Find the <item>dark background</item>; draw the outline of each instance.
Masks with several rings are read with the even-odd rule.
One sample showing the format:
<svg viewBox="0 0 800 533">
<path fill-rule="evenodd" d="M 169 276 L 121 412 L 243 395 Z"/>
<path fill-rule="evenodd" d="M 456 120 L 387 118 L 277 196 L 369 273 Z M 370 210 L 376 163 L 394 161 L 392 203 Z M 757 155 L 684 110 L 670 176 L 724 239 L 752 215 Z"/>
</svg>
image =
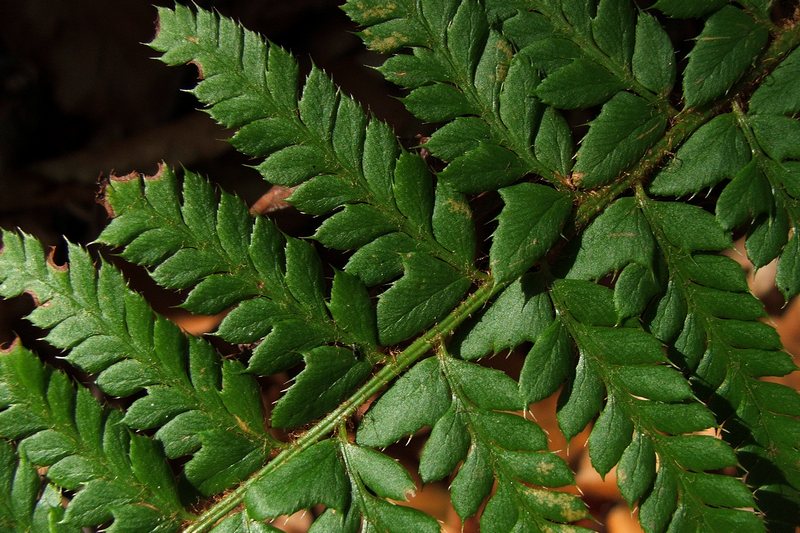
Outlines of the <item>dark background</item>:
<svg viewBox="0 0 800 533">
<path fill-rule="evenodd" d="M 197 77 L 193 67 L 173 68 L 152 59 L 156 53 L 143 44 L 153 39 L 157 11 L 147 0 L 58 0 L 0 1 L 0 186 L 0 226 L 19 227 L 54 243 L 62 233 L 75 242 L 93 239 L 106 218 L 94 203 L 97 179 L 112 172 L 121 175 L 134 170 L 153 173 L 159 160 L 183 165 L 201 172 L 253 201 L 268 187 L 255 172 L 240 165 L 249 161 L 236 156 L 223 140 L 228 135 L 196 108 L 196 100 L 181 89 L 193 88 Z M 367 106 L 377 116 L 393 124 L 401 137 L 413 138 L 417 127 L 396 99 L 394 89 L 367 65 L 379 65 L 379 58 L 364 50 L 353 26 L 339 9 L 337 0 L 302 0 L 282 1 L 224 0 L 197 2 L 204 7 L 212 7 L 292 51 L 307 68 L 311 59 L 331 75 L 337 84 Z"/>
</svg>

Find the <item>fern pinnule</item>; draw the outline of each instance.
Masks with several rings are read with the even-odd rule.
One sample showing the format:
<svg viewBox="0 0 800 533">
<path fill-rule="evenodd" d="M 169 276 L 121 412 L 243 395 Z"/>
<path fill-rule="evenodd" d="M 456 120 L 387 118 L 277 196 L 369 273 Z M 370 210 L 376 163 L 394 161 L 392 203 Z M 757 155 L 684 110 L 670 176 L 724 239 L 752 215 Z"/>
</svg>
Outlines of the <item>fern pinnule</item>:
<svg viewBox="0 0 800 533">
<path fill-rule="evenodd" d="M 386 291 L 379 299 L 377 319 L 380 343 L 392 344 L 409 338 L 442 317 L 456 305 L 472 282 L 484 278 L 472 265 L 475 247 L 470 208 L 462 195 L 443 185 L 433 186 L 432 176 L 419 156 L 402 151 L 389 126 L 370 118 L 349 98 L 340 94 L 320 69 L 313 67 L 304 84 L 298 84 L 298 65 L 285 51 L 240 28 L 233 22 L 201 9 L 195 13 L 178 5 L 174 10 L 160 9 L 160 31 L 150 46 L 163 53 L 162 60 L 169 64 L 193 62 L 201 67 L 202 80 L 193 92 L 220 124 L 239 129 L 231 142 L 247 154 L 266 159 L 257 168 L 270 183 L 299 187 L 288 201 L 315 215 L 343 207 L 322 223 L 313 237 L 327 248 L 357 250 L 345 269 L 371 285 L 394 279 L 405 271 L 410 279 L 401 278 L 395 291 Z M 421 268 L 431 267 L 442 276 L 423 294 L 429 304 L 423 307 L 403 301 L 403 286 L 413 286 Z M 399 325 L 392 318 L 399 313 L 409 318 Z M 341 192 L 331 198 L 327 191 L 333 185 Z M 270 139 L 265 145 L 258 139 Z"/>
<path fill-rule="evenodd" d="M 668 268 L 673 291 L 682 302 L 679 309 L 672 308 L 669 318 L 662 316 L 669 306 L 661 306 L 662 314 L 654 319 L 673 323 L 666 330 L 668 336 L 659 336 L 664 342 L 672 342 L 681 365 L 695 377 L 697 394 L 712 405 L 719 422 L 727 428 L 722 437 L 737 449 L 739 461 L 750 473 L 746 480 L 751 486 L 764 487 L 768 493 L 778 485 L 794 486 L 800 478 L 797 461 L 800 445 L 793 437 L 800 429 L 800 402 L 796 402 L 796 393 L 785 386 L 761 381 L 760 377 L 786 375 L 796 369 L 790 357 L 784 352 L 776 331 L 759 320 L 765 315 L 760 303 L 749 293 L 742 273 L 730 259 L 702 254 L 702 252 L 727 247 L 726 237 L 720 229 L 712 230 L 715 222 L 707 212 L 681 204 L 655 202 L 643 196 L 642 210 L 651 225 L 664 261 Z M 679 216 L 683 226 L 694 230 L 683 236 L 674 231 L 672 225 Z M 774 517 L 780 517 L 783 513 L 780 507 L 770 509 Z M 765 460 L 775 469 L 767 472 L 762 466 Z"/>
<path fill-rule="evenodd" d="M 96 272 L 90 254 L 76 245 L 69 245 L 69 267 L 60 267 L 47 260 L 40 243 L 30 236 L 4 231 L 2 252 L 0 256 L 0 294 L 8 298 L 26 292 L 34 295 L 37 305 L 28 318 L 33 324 L 50 330 L 44 340 L 55 347 L 67 351 L 66 361 L 96 376 L 98 387 L 113 397 L 130 397 L 144 390 L 148 393 L 132 403 L 122 421 L 134 430 L 155 430 L 168 458 L 191 456 L 184 470 L 189 481 L 203 492 L 214 493 L 240 480 L 258 466 L 276 442 L 264 429 L 262 406 L 255 380 L 242 372 L 242 364 L 232 360 L 223 360 L 209 342 L 183 334 L 176 325 L 155 314 L 141 296 L 128 288 L 121 273 L 103 261 Z"/>
<path fill-rule="evenodd" d="M 173 475 L 160 447 L 150 438 L 133 433 L 123 424 L 123 412 L 103 407 L 86 387 L 73 385 L 65 374 L 45 366 L 34 354 L 16 342 L 0 356 L 0 386 L 3 392 L 0 402 L 0 437 L 16 440 L 20 459 L 8 502 L 15 510 L 8 526 L 22 530 L 27 527 L 45 530 L 51 522 L 56 530 L 63 530 L 100 525 L 113 520 L 110 530 L 130 528 L 132 524 L 156 532 L 177 531 L 181 521 L 193 517 L 183 509 Z M 25 492 L 34 496 L 39 493 L 40 477 L 29 465 L 46 466 L 48 482 L 62 490 L 76 491 L 64 510 L 58 500 L 53 501 L 53 488 L 49 485 L 34 509 L 35 498 L 25 501 Z M 25 504 L 32 513 L 26 517 L 23 513 Z"/>
<path fill-rule="evenodd" d="M 55 517 L 64 514 L 59 512 L 59 497 L 56 489 L 48 487 L 42 497 L 38 499 L 41 483 L 36 468 L 23 457 L 19 457 L 13 444 L 5 440 L 0 442 L 0 527 L 10 530 L 15 527 L 31 529 L 34 521 L 48 520 L 50 513 Z"/>
</svg>

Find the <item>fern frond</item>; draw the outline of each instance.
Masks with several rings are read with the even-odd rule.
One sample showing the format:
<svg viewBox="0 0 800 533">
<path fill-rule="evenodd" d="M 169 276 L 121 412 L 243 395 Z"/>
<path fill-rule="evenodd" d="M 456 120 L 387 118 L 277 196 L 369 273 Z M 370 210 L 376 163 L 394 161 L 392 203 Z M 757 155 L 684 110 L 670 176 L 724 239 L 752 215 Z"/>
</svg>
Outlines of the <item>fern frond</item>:
<svg viewBox="0 0 800 533">
<path fill-rule="evenodd" d="M 160 285 L 178 289 L 190 289 L 183 306 L 193 312 L 216 313 L 233 306 L 216 331 L 218 336 L 231 343 L 257 343 L 249 362 L 248 372 L 261 375 L 271 374 L 292 367 L 304 358 L 307 367 L 274 408 L 272 422 L 277 427 L 297 426 L 323 415 L 366 378 L 373 364 L 384 357 L 378 350 L 375 313 L 364 286 L 355 276 L 336 271 L 329 301 L 323 298 L 324 284 L 321 262 L 310 243 L 284 236 L 268 218 L 251 216 L 243 202 L 224 192 L 218 202 L 211 184 L 186 170 L 180 195 L 175 173 L 164 166 L 157 176 L 144 178 L 137 176 L 110 180 L 104 198 L 115 217 L 99 237 L 100 241 L 123 248 L 122 256 L 138 264 L 153 267 L 152 276 Z M 332 344 L 355 348 L 356 353 L 339 348 L 325 347 Z M 171 235 L 171 239 L 157 238 L 165 233 Z"/>
<path fill-rule="evenodd" d="M 181 521 L 191 517 L 183 508 L 172 473 L 159 446 L 149 438 L 131 433 L 122 423 L 123 413 L 102 407 L 87 388 L 74 386 L 66 375 L 43 365 L 35 355 L 17 343 L 0 356 L 0 379 L 3 395 L 0 406 L 0 436 L 18 441 L 19 464 L 8 503 L 12 508 L 16 524 L 22 529 L 48 530 L 49 523 L 58 521 L 71 528 L 96 526 L 112 520 L 111 532 L 137 528 L 157 532 L 177 531 Z M 60 507 L 60 496 L 49 484 L 39 498 L 40 478 L 30 465 L 48 466 L 46 476 L 51 484 L 75 492 L 64 510 Z M 9 448 L 4 444 L 3 453 L 8 456 Z"/>
<path fill-rule="evenodd" d="M 637 314 L 649 306 L 645 325 L 653 335 L 670 346 L 670 355 L 692 378 L 697 395 L 709 404 L 723 430 L 722 437 L 736 449 L 738 461 L 748 473 L 746 480 L 749 485 L 763 488 L 756 494 L 771 523 L 784 513 L 786 504 L 770 505 L 771 491 L 792 493 L 797 487 L 797 441 L 785 435 L 795 434 L 800 426 L 797 395 L 790 389 L 758 380 L 761 376 L 784 375 L 796 369 L 791 359 L 782 349 L 774 329 L 758 321 L 764 314 L 761 304 L 749 294 L 741 268 L 732 260 L 707 253 L 730 247 L 730 237 L 717 223 L 712 215 L 698 207 L 676 202 L 655 202 L 640 192 L 638 198 L 621 198 L 586 230 L 569 275 L 573 277 L 597 279 L 612 271 L 623 270 L 615 286 L 614 301 L 619 319 L 626 318 L 618 302 L 638 302 Z M 652 281 L 647 284 L 623 285 L 625 274 L 633 268 L 647 274 Z"/>
<path fill-rule="evenodd" d="M 69 528 L 59 523 L 63 520 L 64 510 L 61 506 L 61 494 L 57 488 L 49 484 L 42 489 L 42 482 L 36 469 L 27 459 L 18 456 L 14 446 L 10 442 L 3 440 L 0 443 L 0 529 L 5 531 L 66 532 Z"/>
<path fill-rule="evenodd" d="M 344 430 L 340 428 L 339 438 L 325 440 L 312 446 L 285 465 L 255 483 L 249 491 L 245 502 L 249 514 L 259 519 L 271 518 L 320 504 L 326 505 L 327 509 L 308 530 L 312 533 L 347 533 L 359 531 L 399 531 L 435 533 L 441 530 L 436 520 L 418 510 L 395 504 L 386 500 L 405 501 L 416 492 L 416 486 L 408 472 L 395 460 L 375 450 L 350 443 Z"/>
<path fill-rule="evenodd" d="M 800 103 L 791 92 L 785 93 L 786 86 L 800 83 L 800 49 L 796 49 L 784 59 L 751 96 L 747 114 L 737 104 L 733 107 L 736 123 L 752 156 L 751 164 L 736 169 L 731 180 L 720 194 L 716 208 L 717 220 L 728 230 L 752 221 L 746 244 L 748 257 L 758 269 L 779 257 L 776 284 L 787 300 L 800 292 L 800 164 L 790 159 L 800 159 L 800 122 L 793 116 L 800 112 Z"/>
<path fill-rule="evenodd" d="M 410 1 L 398 3 L 403 7 L 375 18 L 377 2 L 351 1 L 344 7 L 353 20 L 367 27 L 361 34 L 367 46 L 390 53 L 407 44 L 413 52 L 389 58 L 381 69 L 387 79 L 413 90 L 404 101 L 410 111 L 426 121 L 455 120 L 434 133 L 426 146 L 433 154 L 451 163 L 440 176 L 462 190 L 473 192 L 509 185 L 527 173 L 535 173 L 559 187 L 581 186 L 588 188 L 607 183 L 638 160 L 663 133 L 669 116 L 675 115 L 666 98 L 675 77 L 675 56 L 669 38 L 653 18 L 643 13 L 636 25 L 634 10 L 630 2 L 601 2 L 592 17 L 589 4 L 561 6 L 559 2 L 531 2 L 529 6 L 503 6 L 502 33 L 490 29 L 490 20 L 502 16 L 495 10 L 488 14 L 478 2 L 447 2 L 429 14 Z M 587 108 L 608 102 L 581 143 L 572 177 L 572 143 L 570 130 L 556 109 Z M 461 113 L 433 117 L 426 109 L 439 109 L 453 90 L 467 103 Z M 381 38 L 390 29 L 423 37 L 409 42 Z M 505 169 L 487 173 L 481 162 L 506 160 Z M 665 60 L 652 62 L 652 54 Z M 519 51 L 513 52 L 509 38 Z"/>
<path fill-rule="evenodd" d="M 586 281 L 562 280 L 555 283 L 551 292 L 561 326 L 578 347 L 579 358 L 568 387 L 561 397 L 557 420 L 569 440 L 599 413 L 589 438 L 589 452 L 593 467 L 603 476 L 619 463 L 617 477 L 621 492 L 630 504 L 641 499 L 640 521 L 646 530 L 661 531 L 669 525 L 680 530 L 764 530 L 763 525 L 756 513 L 740 510 L 756 506 L 752 495 L 741 480 L 708 472 L 738 465 L 736 455 L 723 441 L 696 433 L 715 426 L 716 421 L 711 411 L 695 399 L 690 384 L 668 361 L 657 338 L 635 327 L 614 327 L 618 320 L 612 290 Z M 701 457 L 696 449 L 705 450 Z"/>
<path fill-rule="evenodd" d="M 547 450 L 547 436 L 535 423 L 505 411 L 520 409 L 527 404 L 519 394 L 516 382 L 502 372 L 453 358 L 441 346 L 438 355 L 421 361 L 399 379 L 369 410 L 358 428 L 357 443 L 370 446 L 387 446 L 425 426 L 431 426 L 431 433 L 423 449 L 419 470 L 424 482 L 445 478 L 462 463 L 451 483 L 451 496 L 454 507 L 463 520 L 473 516 L 489 496 L 481 522 L 486 527 L 507 530 L 525 526 L 544 530 L 557 524 L 573 522 L 585 517 L 587 513 L 582 502 L 573 495 L 529 487 L 526 483 L 542 487 L 560 487 L 574 483 L 572 473 L 562 459 Z M 407 406 L 402 412 L 395 412 L 397 404 Z M 490 491 L 496 482 L 498 490 L 489 498 Z"/>
<path fill-rule="evenodd" d="M 800 157 L 795 145 L 800 138 L 800 122 L 785 115 L 800 112 L 800 105 L 791 93 L 785 91 L 787 85 L 800 81 L 796 66 L 800 57 L 796 48 L 763 81 L 752 95 L 748 113 L 735 101 L 731 112 L 719 115 L 696 131 L 679 149 L 668 165 L 656 175 L 649 188 L 650 193 L 658 195 L 684 195 L 698 193 L 727 179 L 731 180 L 720 194 L 716 207 L 717 219 L 727 231 L 748 223 L 749 230 L 746 245 L 748 256 L 756 267 L 761 267 L 780 256 L 780 275 L 776 283 L 787 299 L 800 291 L 797 229 L 800 213 L 799 192 L 794 184 L 797 180 L 795 164 L 787 159 Z M 709 18 L 690 57 L 684 80 L 684 92 L 688 105 L 704 104 L 731 88 L 765 46 L 770 22 L 758 17 L 758 12 L 769 12 L 745 5 L 756 18 L 733 6 L 725 6 Z M 675 6 L 665 5 L 665 12 L 676 9 L 677 16 L 690 16 Z"/>
<path fill-rule="evenodd" d="M 382 226 L 372 235 L 359 238 L 357 242 L 343 242 L 340 235 L 324 244 L 344 249 L 356 247 L 393 230 L 404 232 L 413 238 L 419 238 L 431 253 L 462 267 L 464 263 L 448 253 L 425 227 L 430 222 L 431 194 L 424 194 L 422 205 L 409 195 L 430 191 L 430 181 L 417 157 L 401 151 L 392 132 L 385 124 L 367 117 L 352 99 L 340 94 L 320 69 L 313 68 L 302 88 L 298 83 L 297 63 L 285 51 L 244 30 L 232 21 L 203 10 L 194 12 L 178 5 L 174 10 L 160 9 L 161 30 L 150 46 L 164 53 L 162 60 L 169 64 L 195 62 L 201 67 L 203 79 L 194 91 L 199 100 L 208 105 L 208 112 L 223 125 L 240 129 L 231 141 L 237 148 L 250 155 L 267 159 L 258 168 L 269 182 L 289 186 L 303 185 L 296 191 L 294 203 L 311 214 L 323 214 L 346 203 L 365 209 L 370 206 L 379 211 L 368 213 Z M 358 222 L 347 218 L 364 218 L 346 209 L 326 223 L 352 226 Z M 281 143 L 277 146 L 252 146 L 256 141 Z M 273 128 L 276 123 L 289 134 L 277 135 Z M 304 165 L 309 168 L 291 170 Z"/>
<path fill-rule="evenodd" d="M 710 214 L 699 208 L 677 203 L 651 201 L 640 192 L 642 210 L 651 226 L 669 273 L 668 291 L 658 304 L 650 329 L 663 341 L 671 344 L 681 365 L 695 376 L 697 393 L 709 402 L 725 431 L 722 436 L 736 448 L 740 464 L 748 471 L 747 482 L 752 486 L 764 488 L 767 508 L 771 492 L 800 491 L 800 445 L 795 437 L 800 431 L 800 395 L 785 386 L 761 381 L 760 377 L 785 375 L 797 369 L 784 351 L 775 330 L 759 321 L 764 315 L 761 304 L 749 293 L 742 272 L 731 260 L 701 253 L 726 248 L 731 242 Z M 787 511 L 784 505 L 767 509 L 770 519 L 780 521 Z"/>
<path fill-rule="evenodd" d="M 425 432 L 418 470 L 423 483 L 448 480 L 451 502 L 462 521 L 479 520 L 482 531 L 574 531 L 588 515 L 566 462 L 548 449 L 545 431 L 518 412 L 561 389 L 557 421 L 568 440 L 587 428 L 589 460 L 603 477 L 614 469 L 621 492 L 647 531 L 790 531 L 800 513 L 800 394 L 762 378 L 796 371 L 734 261 L 715 254 L 732 246 L 732 231 L 747 233 L 746 251 L 757 268 L 779 258 L 777 285 L 788 300 L 800 292 L 800 129 L 796 116 L 800 111 L 800 26 L 770 0 L 657 0 L 643 10 L 629 0 L 349 0 L 344 7 L 371 48 L 391 54 L 380 71 L 410 93 L 402 101 L 420 119 L 441 125 L 423 146 L 442 162 L 405 150 L 387 125 L 371 117 L 313 65 L 304 80 L 291 54 L 213 12 L 180 6 L 159 9 L 160 27 L 151 45 L 168 65 L 195 64 L 201 76 L 193 92 L 214 119 L 235 131 L 231 142 L 268 182 L 291 188 L 290 202 L 303 212 L 324 217 L 310 240 L 290 237 L 265 217 L 251 215 L 245 203 L 187 170 L 181 182 L 164 164 L 155 176 L 112 177 L 103 190 L 111 221 L 99 240 L 120 250 L 122 258 L 145 267 L 160 286 L 186 293 L 183 306 L 193 312 L 225 314 L 215 334 L 250 355 L 249 363 L 221 356 L 208 341 L 182 334 L 175 325 L 156 315 L 117 270 L 70 243 L 68 266 L 55 266 L 32 237 L 6 231 L 0 258 L 0 296 L 33 295 L 36 306 L 29 318 L 72 365 L 89 373 L 104 394 L 127 398 L 125 411 L 103 408 L 88 392 L 17 345 L 0 358 L 0 439 L 0 480 L 0 528 L 71 530 L 81 527 L 229 532 L 274 531 L 268 520 L 304 509 L 323 509 L 311 532 L 438 531 L 435 519 L 394 502 L 407 499 L 417 488 L 410 473 L 379 449 Z M 257 377 L 302 365 L 272 409 L 268 424 Z M 480 358 L 530 345 L 518 379 L 476 362 Z M 496 218 L 476 229 L 469 195 L 497 190 L 484 198 L 497 198 Z M 697 40 L 673 44 L 667 17 L 697 17 Z M 317 248 L 347 252 L 344 271 L 323 264 Z M 279 443 L 270 427 L 296 428 L 315 421 Z M 573 140 L 577 121 L 589 124 L 577 147 Z M 681 200 L 719 185 L 722 194 Z M 682 73 L 674 50 L 689 51 Z M 480 248 L 475 234 L 490 234 Z"/>
<path fill-rule="evenodd" d="M 387 79 L 412 91 L 403 101 L 412 114 L 427 122 L 450 122 L 433 134 L 426 146 L 432 153 L 450 164 L 440 175 L 441 180 L 464 192 L 474 193 L 510 185 L 533 171 L 560 186 L 569 172 L 572 163 L 557 156 L 559 148 L 571 151 L 571 135 L 561 116 L 556 115 L 553 123 L 557 129 L 543 131 L 541 149 L 534 152 L 532 138 L 545 106 L 532 94 L 539 78 L 530 58 L 514 53 L 510 43 L 499 33 L 491 28 L 483 6 L 476 1 L 440 3 L 424 7 L 411 0 L 395 1 L 388 7 L 383 2 L 350 0 L 343 7 L 352 20 L 364 27 L 360 34 L 367 46 L 379 52 L 388 53 L 410 46 L 412 54 L 394 55 L 380 69 Z"/>
<path fill-rule="evenodd" d="M 142 297 L 128 288 L 122 274 L 104 261 L 97 272 L 88 253 L 74 244 L 69 246 L 69 268 L 59 267 L 47 260 L 39 242 L 31 237 L 3 231 L 3 250 L 0 254 L 0 294 L 7 298 L 26 292 L 34 295 L 37 306 L 28 318 L 33 324 L 50 330 L 45 339 L 51 345 L 67 351 L 66 361 L 97 376 L 97 385 L 110 396 L 128 397 L 144 389 L 147 394 L 133 402 L 122 421 L 132 429 L 143 430 L 154 429 L 169 458 L 193 455 L 183 469 L 189 481 L 205 493 L 213 493 L 239 481 L 260 465 L 276 442 L 265 430 L 260 397 L 255 380 L 243 372 L 242 364 L 232 360 L 223 361 L 211 345 L 200 339 L 186 336 L 172 323 L 153 312 Z"/>
<path fill-rule="evenodd" d="M 433 287 L 425 296 L 439 300 L 439 305 L 422 310 L 405 304 L 390 291 L 381 296 L 378 311 L 378 326 L 381 342 L 387 345 L 407 339 L 442 316 L 456 305 L 473 280 L 484 277 L 471 265 L 475 250 L 474 231 L 469 205 L 461 195 L 441 184 L 434 188 L 430 174 L 421 158 L 401 150 L 390 128 L 381 122 L 367 117 L 353 100 L 339 93 L 327 77 L 314 66 L 302 88 L 298 83 L 298 66 L 289 54 L 231 21 L 200 9 L 195 13 L 179 5 L 174 10 L 160 9 L 160 31 L 150 46 L 163 53 L 162 60 L 169 64 L 193 63 L 200 65 L 202 80 L 193 92 L 217 121 L 239 130 L 231 141 L 241 151 L 266 160 L 256 167 L 270 183 L 298 187 L 289 201 L 306 211 L 317 215 L 344 206 L 321 225 L 314 237 L 328 248 L 358 250 L 346 268 L 370 286 L 391 280 L 406 270 L 420 266 L 418 261 L 402 262 L 401 257 L 426 256 L 442 264 L 436 269 L 445 273 L 439 284 L 451 286 L 445 298 Z M 393 312 L 416 316 L 407 329 L 387 332 Z M 330 196 L 329 188 L 336 187 L 340 193 Z"/>
</svg>

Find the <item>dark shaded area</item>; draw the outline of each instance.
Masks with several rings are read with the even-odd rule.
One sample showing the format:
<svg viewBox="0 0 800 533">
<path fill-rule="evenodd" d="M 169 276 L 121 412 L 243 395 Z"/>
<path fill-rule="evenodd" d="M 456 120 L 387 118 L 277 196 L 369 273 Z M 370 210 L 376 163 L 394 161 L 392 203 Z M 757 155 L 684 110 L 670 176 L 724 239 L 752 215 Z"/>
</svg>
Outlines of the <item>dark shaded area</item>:
<svg viewBox="0 0 800 533">
<path fill-rule="evenodd" d="M 195 86 L 197 73 L 193 67 L 173 68 L 152 59 L 156 54 L 145 45 L 155 34 L 156 9 L 148 1 L 136 0 L 54 2 L 46 0 L 22 2 L 0 0 L 0 188 L 0 227 L 19 228 L 59 248 L 56 259 L 64 261 L 63 238 L 80 243 L 92 242 L 107 222 L 106 212 L 95 201 L 101 178 L 136 171 L 153 174 L 162 159 L 172 166 L 183 165 L 204 175 L 253 204 L 269 187 L 254 170 L 247 168 L 248 158 L 234 152 L 225 140 L 229 134 L 196 108 L 197 102 L 186 90 Z M 297 0 L 289 2 L 241 0 L 197 1 L 202 7 L 215 9 L 293 52 L 306 69 L 313 62 L 327 71 L 341 88 L 368 107 L 374 114 L 396 126 L 399 135 L 413 145 L 419 127 L 396 99 L 399 93 L 367 65 L 380 65 L 380 58 L 364 49 L 353 25 L 339 9 L 337 0 Z M 29 333 L 27 325 L 17 319 L 30 304 L 25 297 L 0 306 L 0 341 L 9 342 L 16 333 Z M 150 292 L 152 284 L 131 272 L 133 287 Z M 278 223 L 295 227 L 304 222 L 284 213 Z M 168 298 L 154 303 L 160 311 L 176 303 Z M 153 1 L 153 5 L 172 6 L 172 1 Z"/>
<path fill-rule="evenodd" d="M 28 1 L 22 2 L 0 1 L 0 80 L 0 172 L 4 194 L 0 206 L 0 221 L 4 226 L 15 225 L 51 240 L 61 233 L 74 240 L 95 236 L 100 211 L 93 207 L 96 181 L 100 175 L 124 174 L 134 170 L 153 173 L 160 158 L 172 164 L 182 164 L 236 185 L 249 200 L 267 187 L 255 172 L 241 167 L 248 161 L 233 156 L 227 144 L 219 141 L 227 135 L 197 110 L 194 98 L 182 90 L 193 87 L 196 73 L 192 67 L 170 68 L 150 58 L 156 54 L 141 43 L 149 41 L 155 32 L 156 9 L 141 0 L 122 0 L 103 4 L 86 0 L 71 2 Z M 373 113 L 399 127 L 399 135 L 413 138 L 415 127 L 378 74 L 364 65 L 377 64 L 379 59 L 364 51 L 352 25 L 333 0 L 300 0 L 288 3 L 227 0 L 199 2 L 203 7 L 213 7 L 292 51 L 307 67 L 312 59 L 331 74 L 336 83 L 371 109 Z"/>
</svg>

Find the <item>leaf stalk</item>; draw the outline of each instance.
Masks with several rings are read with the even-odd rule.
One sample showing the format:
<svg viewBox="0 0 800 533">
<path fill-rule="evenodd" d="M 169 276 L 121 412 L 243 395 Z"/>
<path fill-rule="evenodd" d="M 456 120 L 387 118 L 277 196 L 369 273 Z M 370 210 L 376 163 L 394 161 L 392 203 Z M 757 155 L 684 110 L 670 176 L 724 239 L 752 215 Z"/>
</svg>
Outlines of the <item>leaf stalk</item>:
<svg viewBox="0 0 800 533">
<path fill-rule="evenodd" d="M 258 471 L 197 517 L 195 521 L 185 525 L 184 533 L 197 533 L 209 531 L 222 519 L 241 505 L 247 491 L 251 485 L 289 461 L 336 429 L 339 424 L 350 416 L 363 404 L 395 378 L 430 351 L 442 338 L 450 333 L 473 313 L 477 311 L 496 294 L 505 287 L 505 284 L 496 284 L 492 278 L 488 277 L 486 282 L 481 285 L 455 309 L 450 314 L 407 347 L 391 362 L 379 370 L 367 383 Z"/>
</svg>

